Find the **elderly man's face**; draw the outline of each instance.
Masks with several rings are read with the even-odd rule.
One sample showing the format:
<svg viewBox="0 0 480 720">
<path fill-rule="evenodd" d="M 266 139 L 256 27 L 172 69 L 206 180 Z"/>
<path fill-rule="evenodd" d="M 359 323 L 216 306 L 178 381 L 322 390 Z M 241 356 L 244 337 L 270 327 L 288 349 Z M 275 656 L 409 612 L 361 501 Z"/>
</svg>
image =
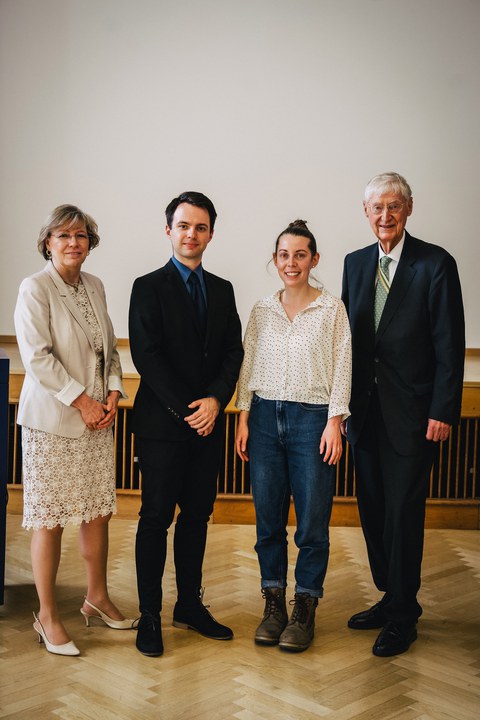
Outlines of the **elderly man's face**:
<svg viewBox="0 0 480 720">
<path fill-rule="evenodd" d="M 404 231 L 407 219 L 411 215 L 413 208 L 413 199 L 407 201 L 401 193 L 388 192 L 371 196 L 368 202 L 363 201 L 364 210 L 373 231 L 380 242 L 385 252 L 390 252 L 398 243 L 401 239 Z"/>
</svg>

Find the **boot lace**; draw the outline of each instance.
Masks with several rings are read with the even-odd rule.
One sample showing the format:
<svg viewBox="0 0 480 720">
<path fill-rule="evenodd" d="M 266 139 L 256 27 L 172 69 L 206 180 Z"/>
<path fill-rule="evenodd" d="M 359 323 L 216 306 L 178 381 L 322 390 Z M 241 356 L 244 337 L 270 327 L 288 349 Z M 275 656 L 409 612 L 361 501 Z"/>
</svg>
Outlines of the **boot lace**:
<svg viewBox="0 0 480 720">
<path fill-rule="evenodd" d="M 294 606 L 293 607 L 290 623 L 294 622 L 302 624 L 305 624 L 308 618 L 310 602 L 313 599 L 307 594 L 301 594 L 295 594 L 294 599 L 290 600 L 289 604 Z"/>
<path fill-rule="evenodd" d="M 262 588 L 262 595 L 265 600 L 266 604 L 263 618 L 264 620 L 271 616 L 280 618 L 282 615 L 282 610 L 281 597 L 267 588 Z"/>
</svg>

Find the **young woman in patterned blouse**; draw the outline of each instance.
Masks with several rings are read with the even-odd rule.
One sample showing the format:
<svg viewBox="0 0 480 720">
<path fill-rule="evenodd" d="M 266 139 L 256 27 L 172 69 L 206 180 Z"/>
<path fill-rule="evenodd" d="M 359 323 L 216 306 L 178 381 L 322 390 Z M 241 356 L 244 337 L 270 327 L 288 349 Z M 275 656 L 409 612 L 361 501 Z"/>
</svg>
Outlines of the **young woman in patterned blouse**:
<svg viewBox="0 0 480 720">
<path fill-rule="evenodd" d="M 257 302 L 251 313 L 244 341 L 245 354 L 238 385 L 237 404 L 240 412 L 236 441 L 237 451 L 242 460 L 249 461 L 257 528 L 256 550 L 260 564 L 262 593 L 265 600 L 264 616 L 255 633 L 255 642 L 265 645 L 278 645 L 284 650 L 297 652 L 307 649 L 313 639 L 315 610 L 323 591 L 329 553 L 329 525 L 335 484 L 335 466 L 342 454 L 341 422 L 349 415 L 351 372 L 351 343 L 348 319 L 343 303 L 310 281 L 310 272 L 319 262 L 316 240 L 303 220 L 295 220 L 277 238 L 273 259 L 284 288 Z M 286 608 L 287 560 L 287 524 L 291 495 L 294 502 L 297 524 L 294 538 L 298 551 L 295 573 L 296 582 L 292 613 L 289 621 Z"/>
</svg>

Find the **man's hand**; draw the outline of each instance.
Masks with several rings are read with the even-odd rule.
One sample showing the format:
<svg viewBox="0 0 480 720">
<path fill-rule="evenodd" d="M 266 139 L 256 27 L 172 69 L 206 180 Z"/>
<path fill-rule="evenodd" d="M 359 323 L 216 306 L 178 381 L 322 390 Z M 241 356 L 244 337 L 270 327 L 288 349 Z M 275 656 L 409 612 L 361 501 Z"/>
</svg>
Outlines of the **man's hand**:
<svg viewBox="0 0 480 720">
<path fill-rule="evenodd" d="M 448 439 L 450 432 L 451 427 L 450 425 L 437 420 L 429 419 L 427 428 L 426 439 L 435 442 L 444 441 Z"/>
<path fill-rule="evenodd" d="M 193 401 L 187 407 L 197 410 L 193 413 L 183 419 L 189 424 L 192 429 L 196 430 L 198 434 L 205 437 L 212 432 L 220 409 L 220 402 L 214 397 L 208 397 Z"/>
</svg>

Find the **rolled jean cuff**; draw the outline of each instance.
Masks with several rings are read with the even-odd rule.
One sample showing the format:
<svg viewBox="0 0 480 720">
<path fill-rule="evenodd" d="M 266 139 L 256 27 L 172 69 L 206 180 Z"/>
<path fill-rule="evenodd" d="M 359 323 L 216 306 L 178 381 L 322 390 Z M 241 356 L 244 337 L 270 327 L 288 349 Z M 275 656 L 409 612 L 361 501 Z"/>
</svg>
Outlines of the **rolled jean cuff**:
<svg viewBox="0 0 480 720">
<path fill-rule="evenodd" d="M 270 580 L 261 580 L 261 587 L 264 588 L 278 588 L 285 589 L 286 587 L 286 582 Z"/>
<path fill-rule="evenodd" d="M 295 593 L 298 594 L 302 593 L 305 594 L 318 598 L 322 598 L 323 596 L 323 588 L 320 590 L 314 590 L 306 588 L 301 587 L 303 586 L 296 585 L 295 588 Z"/>
</svg>

